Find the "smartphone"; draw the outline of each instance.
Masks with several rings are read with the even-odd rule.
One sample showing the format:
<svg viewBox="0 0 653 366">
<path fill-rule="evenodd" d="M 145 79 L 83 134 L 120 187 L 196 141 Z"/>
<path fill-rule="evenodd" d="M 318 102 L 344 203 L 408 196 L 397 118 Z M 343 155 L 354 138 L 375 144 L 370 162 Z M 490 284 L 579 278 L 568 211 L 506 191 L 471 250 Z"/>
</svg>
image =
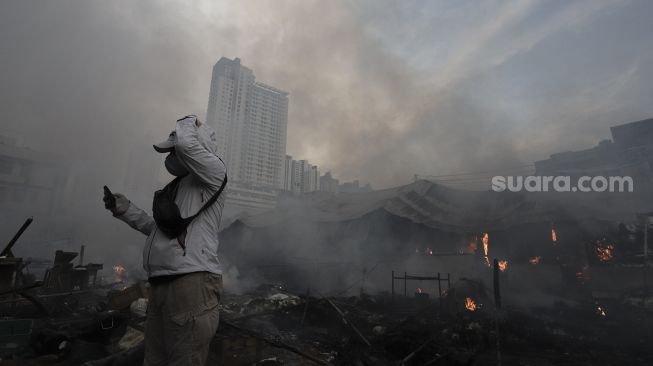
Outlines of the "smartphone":
<svg viewBox="0 0 653 366">
<path fill-rule="evenodd" d="M 115 208 L 116 206 L 116 201 L 115 197 L 108 187 L 105 184 L 104 188 L 104 192 L 105 200 L 107 203 L 107 208 Z"/>
</svg>

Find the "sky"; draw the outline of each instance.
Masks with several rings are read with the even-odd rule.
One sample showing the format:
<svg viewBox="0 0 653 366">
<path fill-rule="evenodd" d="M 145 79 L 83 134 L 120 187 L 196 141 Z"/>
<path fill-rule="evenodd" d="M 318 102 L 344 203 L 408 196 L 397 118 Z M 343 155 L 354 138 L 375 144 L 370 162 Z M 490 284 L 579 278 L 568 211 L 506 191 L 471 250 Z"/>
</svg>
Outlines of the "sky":
<svg viewBox="0 0 653 366">
<path fill-rule="evenodd" d="M 462 1 L 308 1 L 124 1 L 22 1 L 3 1 L 0 5 L 0 105 L 3 114 L 0 130 L 22 136 L 30 148 L 73 157 L 83 175 L 92 175 L 100 182 L 120 183 L 119 176 L 133 152 L 167 136 L 177 118 L 192 113 L 205 116 L 212 65 L 221 57 L 240 57 L 243 64 L 254 70 L 257 80 L 290 92 L 287 153 L 298 159 L 306 159 L 344 181 L 358 179 L 379 189 L 411 182 L 414 175 L 442 175 L 461 172 L 504 171 L 547 158 L 551 153 L 588 148 L 609 137 L 609 126 L 653 117 L 653 29 L 651 1 Z M 163 161 L 154 152 L 144 158 L 155 165 Z"/>
</svg>

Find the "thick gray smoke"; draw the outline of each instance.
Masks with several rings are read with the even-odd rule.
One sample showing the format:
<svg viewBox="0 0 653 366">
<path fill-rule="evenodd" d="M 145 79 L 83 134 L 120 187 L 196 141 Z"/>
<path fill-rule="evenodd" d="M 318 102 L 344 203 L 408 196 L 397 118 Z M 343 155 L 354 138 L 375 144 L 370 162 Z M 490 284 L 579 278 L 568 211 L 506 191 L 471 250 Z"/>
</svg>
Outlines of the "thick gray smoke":
<svg viewBox="0 0 653 366">
<path fill-rule="evenodd" d="M 241 58 L 260 80 L 290 92 L 288 154 L 308 160 L 344 180 L 359 179 L 378 188 L 407 183 L 415 173 L 430 174 L 507 168 L 545 158 L 551 152 L 588 147 L 608 135 L 608 126 L 652 116 L 650 100 L 653 71 L 649 46 L 653 26 L 646 16 L 651 13 L 651 2 L 586 1 L 570 3 L 502 2 L 479 4 L 475 1 L 423 4 L 386 2 L 308 1 L 289 2 L 139 1 L 96 2 L 90 1 L 5 1 L 0 7 L 0 106 L 2 114 L 1 134 L 19 135 L 30 149 L 53 155 L 72 173 L 60 219 L 74 228 L 69 232 L 75 244 L 88 244 L 87 259 L 101 262 L 110 253 L 113 261 L 139 266 L 142 236 L 109 217 L 100 203 L 104 183 L 144 207 L 150 207 L 151 193 L 163 179 L 161 159 L 148 146 L 167 135 L 177 117 L 190 113 L 205 114 L 211 67 L 221 56 Z M 0 234 L 8 240 L 30 210 L 27 203 L 19 212 L 5 212 Z M 50 257 L 52 252 L 39 253 L 40 257 Z M 41 241 L 61 237 L 39 237 Z"/>
</svg>

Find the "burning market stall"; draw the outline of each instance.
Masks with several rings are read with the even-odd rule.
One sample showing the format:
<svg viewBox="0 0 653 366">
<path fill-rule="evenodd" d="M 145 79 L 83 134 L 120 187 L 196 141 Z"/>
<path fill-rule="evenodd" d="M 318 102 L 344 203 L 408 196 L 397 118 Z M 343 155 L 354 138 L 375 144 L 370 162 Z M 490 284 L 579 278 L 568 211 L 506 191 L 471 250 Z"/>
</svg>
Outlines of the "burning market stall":
<svg viewBox="0 0 653 366">
<path fill-rule="evenodd" d="M 388 290 L 387 275 L 391 270 L 417 272 L 427 275 L 451 272 L 454 278 L 479 276 L 479 261 L 489 266 L 489 258 L 498 258 L 503 270 L 534 273 L 544 286 L 560 287 L 568 280 L 583 276 L 591 264 L 603 263 L 614 249 L 620 223 L 634 221 L 634 211 L 643 209 L 642 200 L 635 197 L 585 195 L 572 201 L 565 194 L 460 191 L 422 180 L 408 185 L 385 190 L 352 194 L 308 196 L 303 199 L 286 199 L 272 212 L 238 219 L 222 230 L 221 251 L 231 264 L 237 268 L 239 277 L 256 276 L 257 280 L 282 281 L 298 290 L 311 284 L 327 291 L 346 288 L 351 281 L 362 281 L 373 290 Z M 519 283 L 523 276 L 515 275 L 514 283 Z"/>
</svg>

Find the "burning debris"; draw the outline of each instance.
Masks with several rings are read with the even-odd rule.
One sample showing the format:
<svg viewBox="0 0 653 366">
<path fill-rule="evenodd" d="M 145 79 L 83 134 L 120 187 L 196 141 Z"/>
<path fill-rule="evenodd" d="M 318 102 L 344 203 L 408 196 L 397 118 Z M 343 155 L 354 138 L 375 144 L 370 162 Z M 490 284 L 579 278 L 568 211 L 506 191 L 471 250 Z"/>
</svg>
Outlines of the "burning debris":
<svg viewBox="0 0 653 366">
<path fill-rule="evenodd" d="M 416 248 L 415 253 L 418 254 L 422 253 L 425 255 L 431 255 L 432 257 L 433 253 L 434 253 L 432 248 L 428 247 L 426 247 L 423 251 L 418 248 Z"/>
<path fill-rule="evenodd" d="M 608 245 L 603 247 L 598 247 L 596 248 L 597 252 L 597 255 L 600 261 L 605 262 L 611 261 L 613 258 L 613 249 L 614 249 L 612 245 Z"/>
<path fill-rule="evenodd" d="M 118 283 L 122 283 L 124 282 L 123 278 L 126 274 L 126 270 L 123 266 L 118 264 L 119 265 L 115 265 L 112 267 L 114 274 L 114 282 Z"/>
<path fill-rule="evenodd" d="M 491 267 L 491 266 L 488 255 L 489 249 L 489 235 L 488 233 L 484 233 L 482 237 L 483 253 L 484 253 L 483 258 L 484 262 L 487 267 Z"/>
<path fill-rule="evenodd" d="M 477 306 L 475 302 L 469 297 L 468 296 L 465 300 L 465 308 L 470 311 L 472 312 L 477 310 Z"/>
<path fill-rule="evenodd" d="M 542 259 L 542 256 L 537 256 L 530 258 L 528 262 L 532 265 L 536 265 L 540 263 Z"/>
<path fill-rule="evenodd" d="M 506 260 L 499 260 L 498 263 L 499 270 L 502 272 L 506 271 L 506 270 L 508 267 L 508 261 Z"/>
<path fill-rule="evenodd" d="M 451 275 L 419 276 L 404 273 L 398 276 L 393 272 L 392 294 L 371 296 L 361 291 L 360 296 L 348 297 L 317 296 L 299 295 L 290 292 L 286 286 L 266 286 L 238 295 L 225 293 L 221 305 L 221 326 L 212 344 L 211 361 L 228 365 L 265 364 L 272 361 L 291 365 L 300 365 L 308 362 L 326 365 L 379 364 L 419 365 L 439 362 L 443 364 L 476 363 L 493 360 L 499 349 L 506 364 L 512 360 L 533 363 L 544 358 L 550 363 L 558 361 L 562 351 L 572 363 L 587 364 L 599 358 L 609 360 L 613 364 L 623 364 L 630 359 L 627 353 L 619 351 L 631 347 L 633 337 L 625 334 L 618 345 L 612 338 L 623 326 L 646 329 L 650 324 L 628 316 L 635 313 L 630 304 L 585 302 L 578 306 L 560 305 L 527 313 L 510 307 L 510 296 L 502 295 L 504 304 L 497 318 L 492 310 L 497 308 L 486 290 L 490 278 L 462 279 L 451 285 Z M 83 356 L 83 362 L 100 358 L 133 357 L 135 365 L 143 362 L 143 316 L 147 303 L 147 284 L 141 281 L 129 287 L 119 289 L 111 284 L 107 295 L 99 296 L 90 292 L 76 295 L 77 299 L 52 297 L 43 299 L 55 305 L 45 319 L 45 327 L 30 326 L 36 340 L 42 339 L 52 332 L 63 334 L 68 348 L 90 347 L 79 343 L 79 334 L 91 334 L 100 352 Z M 47 356 L 68 362 L 73 351 L 63 352 L 57 349 L 40 346 L 28 340 L 14 353 L 28 359 Z M 77 253 L 58 252 L 57 267 L 83 268 L 70 263 Z M 127 272 L 121 264 L 111 266 L 112 279 L 121 284 L 126 280 Z M 541 264 L 542 255 L 509 260 L 515 263 Z M 489 262 L 489 235 L 483 234 L 484 262 Z M 485 266 L 478 263 L 478 257 L 464 255 L 459 257 L 477 265 L 486 274 Z M 507 271 L 508 260 L 496 260 L 496 273 Z M 553 342 L 564 349 L 551 353 L 542 352 Z M 511 271 L 536 270 L 530 266 L 511 265 Z M 641 351 L 641 359 L 653 360 L 653 352 Z M 613 320 L 618 313 L 622 322 L 596 321 L 597 317 Z M 510 295 L 512 289 L 509 282 L 502 284 L 502 289 Z M 579 272 L 584 278 L 590 267 L 585 264 Z M 399 282 L 400 292 L 394 293 L 395 280 Z M 425 255 L 438 248 L 423 249 Z M 406 284 L 408 281 L 419 282 L 418 286 Z M 606 304 L 612 310 L 609 318 Z M 431 280 L 434 285 L 421 285 Z M 50 278 L 57 278 L 51 270 Z"/>
<path fill-rule="evenodd" d="M 600 306 L 597 306 L 597 310 L 596 311 L 597 315 L 599 315 L 603 317 L 605 317 L 607 315 L 605 309 Z"/>
<path fill-rule="evenodd" d="M 354 365 L 359 364 L 390 365 L 394 364 L 421 365 L 436 360 L 445 364 L 457 364 L 462 359 L 480 364 L 481 360 L 493 360 L 499 349 L 506 363 L 513 359 L 529 363 L 530 358 L 555 363 L 563 351 L 567 362 L 586 364 L 599 358 L 618 364 L 628 359 L 628 353 L 614 352 L 619 345 L 610 337 L 603 339 L 594 335 L 588 340 L 588 328 L 596 334 L 599 325 L 583 318 L 571 308 L 559 307 L 548 312 L 543 310 L 535 316 L 507 309 L 501 319 L 483 310 L 479 302 L 483 295 L 463 295 L 461 303 L 455 294 L 468 291 L 476 287 L 462 286 L 470 281 L 464 281 L 450 289 L 443 298 L 431 300 L 404 298 L 401 313 L 396 311 L 397 301 L 383 295 L 340 298 L 294 295 L 276 287 L 261 287 L 243 295 L 225 294 L 221 306 L 221 330 L 212 341 L 210 360 L 215 364 L 236 365 L 250 365 L 265 360 L 291 365 L 317 364 L 326 365 Z M 142 364 L 143 350 L 142 318 L 147 304 L 142 293 L 131 293 L 124 303 L 129 305 L 94 323 L 94 342 L 80 343 L 70 331 L 78 326 L 88 326 L 88 323 L 60 323 L 50 322 L 47 329 L 34 328 L 36 339 L 44 339 L 55 329 L 61 334 L 54 344 L 59 345 L 64 341 L 76 351 L 63 352 L 56 347 L 37 346 L 27 359 L 46 356 L 71 364 L 71 355 L 77 354 L 76 364 L 100 358 L 103 365 L 127 356 L 133 364 Z M 550 341 L 560 345 L 555 352 L 542 352 Z M 605 307 L 596 305 L 596 314 L 601 317 L 608 316 Z M 646 360 L 653 360 L 653 352 L 647 351 L 639 355 Z M 100 352 L 79 352 L 100 346 Z M 26 355 L 25 351 L 19 349 L 13 354 Z M 552 322 L 552 314 L 563 317 Z M 422 287 L 417 287 L 415 293 L 424 293 Z M 456 307 L 446 306 L 454 300 Z M 621 342 L 627 346 L 629 338 Z M 587 352 L 587 347 L 592 347 L 592 352 Z"/>
<path fill-rule="evenodd" d="M 392 286 L 387 279 L 387 272 L 356 268 L 356 276 L 347 276 L 340 266 L 333 275 L 322 267 L 309 269 L 324 278 L 342 277 L 333 288 L 309 287 L 320 281 L 299 274 L 297 269 L 285 267 L 279 276 L 272 270 L 260 271 L 261 279 L 285 285 L 244 290 L 237 294 L 226 292 L 222 298 L 220 330 L 215 338 L 211 358 L 218 364 L 265 364 L 272 361 L 292 365 L 312 363 L 327 365 L 357 365 L 490 364 L 499 350 L 505 363 L 554 364 L 560 361 L 560 351 L 574 364 L 590 364 L 597 359 L 610 359 L 610 364 L 627 364 L 632 358 L 625 352 L 643 339 L 647 344 L 653 341 L 645 330 L 653 326 L 646 316 L 650 315 L 650 293 L 643 289 L 629 302 L 620 302 L 601 289 L 597 268 L 607 271 L 623 268 L 623 244 L 616 235 L 600 232 L 574 232 L 562 221 L 554 229 L 547 219 L 535 228 L 496 230 L 490 226 L 440 236 L 436 233 L 399 243 L 396 252 L 410 259 L 406 263 L 393 258 L 374 258 L 381 250 L 365 251 L 367 260 L 401 265 L 401 276 L 393 272 Z M 69 280 L 83 272 L 92 273 L 89 264 L 83 264 L 83 253 L 59 251 L 54 264 L 48 271 L 48 286 L 29 292 L 44 304 L 47 312 L 30 316 L 30 329 L 37 340 L 54 331 L 64 335 L 69 348 L 84 334 L 102 351 L 86 360 L 116 356 L 126 351 L 142 358 L 143 312 L 147 305 L 148 284 L 144 281 L 134 281 L 130 287 L 125 283 L 136 278 L 118 263 L 107 268 L 109 283 L 96 283 L 92 274 L 85 280 Z M 50 355 L 68 363 L 67 354 L 27 340 L 18 354 L 28 359 Z M 4 297 L 8 305 L 25 308 L 25 301 Z M 565 232 L 565 246 L 550 245 L 557 242 L 556 231 Z M 653 352 L 642 349 L 641 360 L 653 361 Z M 619 333 L 621 326 L 637 330 L 629 334 Z M 538 304 L 526 306 L 521 302 L 533 297 Z M 493 251 L 489 252 L 489 232 L 493 232 Z M 563 350 L 548 353 L 552 344 Z M 48 288 L 58 283 L 65 284 L 56 290 Z M 375 275 L 381 278 L 382 286 L 373 280 Z M 64 297 L 59 290 L 70 289 Z M 631 235 L 641 240 L 641 232 Z M 619 342 L 614 340 L 614 334 L 620 334 Z M 286 281 L 286 274 L 297 282 Z M 546 282 L 551 277 L 560 283 Z M 80 283 L 88 284 L 83 292 Z"/>
<path fill-rule="evenodd" d="M 600 262 L 609 262 L 613 260 L 614 254 L 614 246 L 610 243 L 604 238 L 603 239 L 594 241 L 595 248 L 595 252 L 597 257 Z"/>
</svg>

